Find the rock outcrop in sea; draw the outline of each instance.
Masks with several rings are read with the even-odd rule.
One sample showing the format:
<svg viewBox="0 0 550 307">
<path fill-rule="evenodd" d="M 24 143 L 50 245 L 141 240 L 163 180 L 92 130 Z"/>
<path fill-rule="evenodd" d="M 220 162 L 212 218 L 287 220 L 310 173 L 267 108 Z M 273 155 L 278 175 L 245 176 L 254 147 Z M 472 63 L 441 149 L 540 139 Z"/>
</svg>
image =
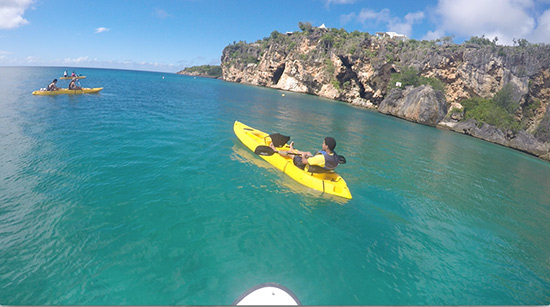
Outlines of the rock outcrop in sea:
<svg viewBox="0 0 550 307">
<path fill-rule="evenodd" d="M 227 46 L 223 52 L 221 62 L 223 80 L 311 94 L 345 102 L 426 125 L 448 129 L 526 152 L 550 161 L 550 46 L 531 44 L 521 39 L 516 46 L 501 46 L 484 38 L 473 38 L 462 44 L 454 44 L 448 38 L 432 41 L 399 41 L 388 38 L 381 38 L 357 31 L 349 33 L 344 30 L 304 27 L 302 31 L 284 34 L 274 31 L 271 36 L 254 43 L 239 42 Z M 500 126 L 498 117 L 492 124 L 482 121 L 473 111 L 465 112 L 465 101 L 475 99 L 496 100 L 499 92 L 506 90 L 506 100 L 516 108 L 502 107 L 509 110 L 512 120 Z M 410 71 L 416 72 L 412 82 Z"/>
</svg>

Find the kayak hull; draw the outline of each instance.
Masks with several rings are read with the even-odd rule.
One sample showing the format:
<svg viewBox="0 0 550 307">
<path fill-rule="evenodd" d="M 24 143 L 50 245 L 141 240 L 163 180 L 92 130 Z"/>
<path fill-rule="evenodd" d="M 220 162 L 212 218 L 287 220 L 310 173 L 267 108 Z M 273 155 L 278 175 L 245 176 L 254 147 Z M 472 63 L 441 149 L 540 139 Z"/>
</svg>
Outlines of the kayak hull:
<svg viewBox="0 0 550 307">
<path fill-rule="evenodd" d="M 296 181 L 306 186 L 325 193 L 338 196 L 349 199 L 353 198 L 344 179 L 340 175 L 335 172 L 321 173 L 311 173 L 303 170 L 295 166 L 292 160 L 292 156 L 284 156 L 276 153 L 270 156 L 265 156 L 261 155 L 260 157 L 286 174 Z M 269 134 L 250 127 L 236 120 L 234 126 L 234 131 L 236 135 L 243 144 L 254 152 L 257 146 L 268 146 L 271 141 Z M 288 150 L 290 146 L 286 145 L 277 148 L 277 150 Z"/>
<path fill-rule="evenodd" d="M 49 96 L 54 95 L 59 95 L 68 94 L 66 95 L 91 94 L 98 93 L 104 88 L 83 88 L 79 90 L 60 89 L 55 91 L 47 91 L 43 90 L 35 91 L 32 92 L 33 95 L 45 95 Z"/>
<path fill-rule="evenodd" d="M 299 306 L 301 303 L 297 296 L 289 289 L 277 283 L 263 283 L 252 288 L 243 293 L 238 299 L 234 301 L 232 305 L 237 306 L 245 306 L 249 305 L 256 306 Z"/>
<path fill-rule="evenodd" d="M 85 76 L 79 76 L 73 77 L 70 76 L 66 77 L 61 77 L 58 79 L 66 80 L 70 80 L 74 78 L 81 79 L 83 79 L 87 77 Z"/>
</svg>

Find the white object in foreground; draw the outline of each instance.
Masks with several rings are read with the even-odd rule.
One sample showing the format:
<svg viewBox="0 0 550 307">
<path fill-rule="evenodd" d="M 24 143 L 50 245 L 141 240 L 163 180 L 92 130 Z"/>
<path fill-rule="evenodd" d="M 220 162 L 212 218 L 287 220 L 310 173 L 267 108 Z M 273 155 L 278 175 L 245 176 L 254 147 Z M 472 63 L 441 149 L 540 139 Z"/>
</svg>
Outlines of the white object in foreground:
<svg viewBox="0 0 550 307">
<path fill-rule="evenodd" d="M 265 283 L 254 287 L 247 291 L 232 304 L 235 305 L 301 305 L 299 300 L 292 291 L 285 287 L 276 283 Z"/>
</svg>

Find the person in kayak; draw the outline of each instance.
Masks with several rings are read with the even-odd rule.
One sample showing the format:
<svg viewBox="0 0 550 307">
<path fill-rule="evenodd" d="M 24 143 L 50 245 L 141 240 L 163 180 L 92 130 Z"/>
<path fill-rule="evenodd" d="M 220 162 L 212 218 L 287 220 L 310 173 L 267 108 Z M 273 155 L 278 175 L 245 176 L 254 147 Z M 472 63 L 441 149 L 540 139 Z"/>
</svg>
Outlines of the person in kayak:
<svg viewBox="0 0 550 307">
<path fill-rule="evenodd" d="M 69 84 L 68 89 L 71 90 L 80 90 L 81 88 L 82 87 L 77 86 L 75 82 L 76 82 L 76 78 L 73 78 Z"/>
<path fill-rule="evenodd" d="M 294 141 L 290 143 L 290 149 L 282 154 L 294 155 L 293 161 L 296 166 L 302 169 L 309 168 L 306 170 L 313 172 L 322 172 L 334 170 L 339 164 L 339 157 L 334 150 L 336 146 L 336 142 L 334 138 L 330 137 L 326 137 L 323 141 L 322 150 L 319 151 L 314 155 L 309 152 L 306 152 L 295 150 L 293 146 Z"/>
<path fill-rule="evenodd" d="M 55 91 L 59 89 L 56 85 L 57 81 L 57 79 L 55 79 L 48 85 L 47 90 L 48 91 Z"/>
</svg>

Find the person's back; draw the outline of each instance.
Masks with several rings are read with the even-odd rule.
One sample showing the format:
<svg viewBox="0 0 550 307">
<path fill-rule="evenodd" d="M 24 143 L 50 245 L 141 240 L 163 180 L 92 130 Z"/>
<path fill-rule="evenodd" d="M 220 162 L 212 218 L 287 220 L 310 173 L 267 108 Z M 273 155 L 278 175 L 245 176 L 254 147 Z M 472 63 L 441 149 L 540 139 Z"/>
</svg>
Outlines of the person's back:
<svg viewBox="0 0 550 307">
<path fill-rule="evenodd" d="M 77 90 L 81 89 L 80 87 L 76 86 L 76 78 L 73 78 L 69 84 L 69 87 L 67 87 L 71 90 Z"/>
<path fill-rule="evenodd" d="M 335 152 L 329 152 L 322 150 L 323 151 L 319 151 L 312 157 L 307 159 L 310 169 L 315 169 L 322 168 L 328 171 L 333 170 L 337 167 L 339 163 L 338 156 Z M 311 166 L 316 166 L 316 168 L 311 168 Z"/>
<path fill-rule="evenodd" d="M 54 91 L 58 89 L 56 85 L 57 81 L 57 79 L 55 79 L 48 85 L 47 90 L 48 91 Z"/>
</svg>

